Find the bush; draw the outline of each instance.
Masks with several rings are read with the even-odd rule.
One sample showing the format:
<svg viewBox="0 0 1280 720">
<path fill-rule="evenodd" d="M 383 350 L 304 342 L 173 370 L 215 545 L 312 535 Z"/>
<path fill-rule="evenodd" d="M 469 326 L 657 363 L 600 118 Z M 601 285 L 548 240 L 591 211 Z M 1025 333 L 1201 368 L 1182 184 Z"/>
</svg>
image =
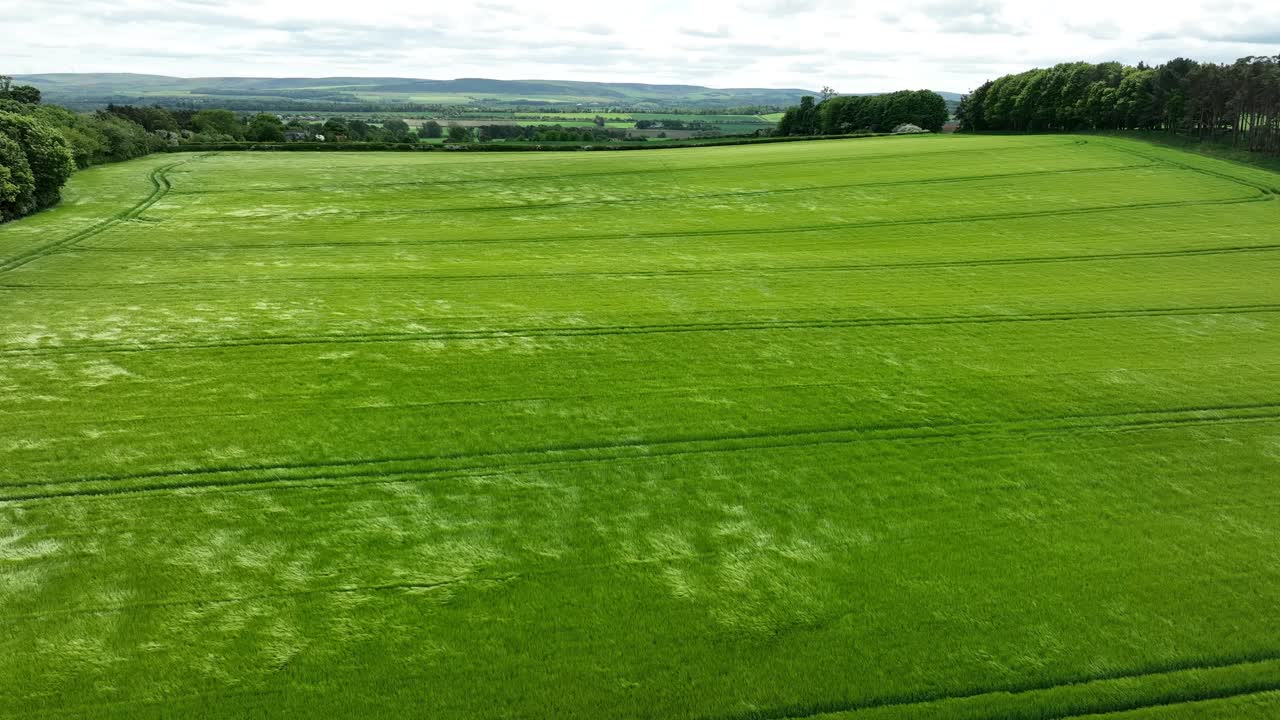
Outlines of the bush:
<svg viewBox="0 0 1280 720">
<path fill-rule="evenodd" d="M 93 165 L 130 159 L 148 154 L 165 144 L 164 139 L 116 113 L 100 112 L 93 114 L 78 114 L 57 106 L 44 105 L 34 109 L 28 115 L 55 128 L 67 141 L 77 167 L 82 169 Z"/>
<path fill-rule="evenodd" d="M 34 191 L 35 209 L 45 208 L 57 203 L 60 198 L 60 189 L 76 168 L 72 154 L 65 139 L 58 131 L 34 118 L 13 113 L 0 112 L 0 133 L 8 136 L 21 147 L 30 168 L 34 181 Z"/>
<path fill-rule="evenodd" d="M 34 179 L 25 155 L 20 146 L 6 134 L 0 132 L 0 222 L 23 216 L 35 209 Z"/>
</svg>

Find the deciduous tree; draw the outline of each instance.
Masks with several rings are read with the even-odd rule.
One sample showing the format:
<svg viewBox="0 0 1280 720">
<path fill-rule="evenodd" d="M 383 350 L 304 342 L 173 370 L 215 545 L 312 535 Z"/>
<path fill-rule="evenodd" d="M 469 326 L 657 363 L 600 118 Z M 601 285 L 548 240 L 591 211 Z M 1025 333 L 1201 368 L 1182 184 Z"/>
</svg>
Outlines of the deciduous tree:
<svg viewBox="0 0 1280 720">
<path fill-rule="evenodd" d="M 72 154 L 64 137 L 50 126 L 31 117 L 0 111 L 0 134 L 6 135 L 22 149 L 34 181 L 34 201 L 36 209 L 52 206 L 60 199 L 60 189 L 76 168 Z"/>
</svg>

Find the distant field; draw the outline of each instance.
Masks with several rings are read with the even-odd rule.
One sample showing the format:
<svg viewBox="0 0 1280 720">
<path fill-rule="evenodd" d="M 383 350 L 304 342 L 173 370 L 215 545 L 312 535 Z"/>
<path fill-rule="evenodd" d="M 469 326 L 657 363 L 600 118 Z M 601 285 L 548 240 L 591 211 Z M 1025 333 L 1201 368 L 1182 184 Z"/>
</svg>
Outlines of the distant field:
<svg viewBox="0 0 1280 720">
<path fill-rule="evenodd" d="M 812 92 L 801 89 L 755 88 L 712 88 L 688 85 L 663 85 L 543 80 L 498 80 L 479 78 L 444 80 L 385 77 L 278 78 L 219 77 L 187 78 L 153 75 L 109 73 L 54 73 L 17 76 L 17 81 L 37 85 L 49 100 L 81 107 L 103 107 L 109 102 L 147 101 L 187 105 L 192 102 L 241 110 L 261 110 L 264 103 L 277 103 L 291 110 L 331 110 L 344 105 L 392 105 L 403 103 L 495 106 L 523 106 L 557 104 L 562 108 L 578 106 L 670 109 L 693 107 L 720 108 L 747 105 L 789 106 Z"/>
<path fill-rule="evenodd" d="M 597 115 L 612 121 L 634 121 L 631 113 L 602 113 L 580 112 L 547 113 L 529 112 L 511 112 L 511 116 L 519 120 L 534 119 L 593 120 Z"/>
<path fill-rule="evenodd" d="M 618 129 L 633 128 L 638 120 L 678 120 L 688 123 L 709 123 L 718 128 L 724 134 L 748 134 L 756 130 L 770 129 L 776 124 L 752 115 L 711 115 L 691 113 L 608 113 L 599 115 L 606 118 L 606 127 Z M 437 121 L 443 123 L 455 123 L 465 126 L 476 126 L 490 124 L 517 124 L 526 126 L 549 125 L 560 125 L 566 127 L 582 127 L 594 125 L 591 121 L 598 115 L 593 113 L 573 113 L 471 112 L 460 118 L 436 117 Z"/>
<path fill-rule="evenodd" d="M 311 119 L 339 116 L 354 117 L 374 122 L 390 117 L 402 117 L 415 127 L 432 118 L 443 125 L 456 124 L 466 127 L 474 127 L 497 124 L 501 125 L 583 127 L 595 126 L 593 121 L 597 114 L 606 118 L 605 128 L 613 129 L 632 129 L 637 120 L 681 120 L 687 123 L 703 122 L 711 123 L 725 135 L 750 134 L 757 130 L 768 130 L 776 124 L 751 115 L 709 115 L 690 113 L 542 113 L 500 111 L 468 111 L 452 113 L 448 115 L 424 112 L 329 112 L 325 113 L 278 110 L 287 117 L 303 117 Z"/>
<path fill-rule="evenodd" d="M 1059 136 L 981 137 L 950 135 L 616 153 L 243 153 L 159 155 L 76 174 L 60 207 L 0 229 L 0 718 L 782 718 L 1057 718 L 1118 711 L 1117 718 L 1262 718 L 1280 715 L 1280 485 L 1280 175 L 1130 141 Z"/>
</svg>

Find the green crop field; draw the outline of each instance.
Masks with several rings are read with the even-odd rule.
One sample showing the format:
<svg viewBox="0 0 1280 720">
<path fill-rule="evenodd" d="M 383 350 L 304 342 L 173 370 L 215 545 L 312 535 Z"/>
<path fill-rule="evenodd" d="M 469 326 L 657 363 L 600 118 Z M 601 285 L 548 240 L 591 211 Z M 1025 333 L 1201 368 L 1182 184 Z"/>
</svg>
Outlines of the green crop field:
<svg viewBox="0 0 1280 720">
<path fill-rule="evenodd" d="M 0 710 L 4 718 L 659 718 L 746 719 L 1055 718 L 1114 712 L 1116 718 L 1266 718 L 1280 711 L 1280 199 L 1280 175 L 1137 142 L 1106 138 L 929 136 L 608 153 L 242 153 L 162 155 L 77 173 L 60 207 L 0 228 Z"/>
</svg>

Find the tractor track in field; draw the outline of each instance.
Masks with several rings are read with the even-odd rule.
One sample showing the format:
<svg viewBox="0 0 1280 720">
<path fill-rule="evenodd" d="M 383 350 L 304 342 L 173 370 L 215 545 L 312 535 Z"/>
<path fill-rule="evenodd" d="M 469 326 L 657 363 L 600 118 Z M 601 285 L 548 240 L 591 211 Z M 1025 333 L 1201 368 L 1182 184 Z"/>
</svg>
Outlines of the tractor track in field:
<svg viewBox="0 0 1280 720">
<path fill-rule="evenodd" d="M 1019 314 L 953 315 L 805 320 L 801 319 L 724 322 L 510 328 L 405 332 L 299 335 L 270 335 L 191 342 L 117 343 L 40 346 L 0 347 L 0 356 L 60 356 L 67 355 L 227 349 L 279 346 L 431 342 L 534 338 L 556 338 L 690 333 L 813 330 L 925 326 L 1087 321 L 1152 317 L 1188 317 L 1269 313 L 1280 312 L 1280 303 L 1261 304 L 1054 312 Z"/>
<path fill-rule="evenodd" d="M 98 234 L 120 223 L 139 219 L 146 211 L 170 192 L 172 187 L 166 173 L 176 167 L 207 156 L 200 155 L 193 158 L 189 158 L 157 167 L 150 172 L 149 179 L 153 187 L 150 194 L 129 208 L 65 237 L 50 242 L 21 254 L 0 260 L 0 274 L 6 273 L 60 250 L 74 245 Z"/>
<path fill-rule="evenodd" d="M 1143 667 L 1043 682 L 1030 681 L 993 687 L 976 687 L 955 692 L 929 691 L 856 701 L 823 702 L 768 709 L 762 708 L 747 711 L 700 717 L 700 720 L 798 720 L 831 714 L 849 714 L 845 720 L 855 720 L 858 712 L 898 708 L 904 709 L 942 703 L 979 699 L 989 695 L 1016 696 L 1115 681 L 1133 681 L 1194 671 L 1223 670 L 1251 665 L 1271 664 L 1280 661 L 1280 651 L 1259 651 L 1218 658 L 1204 658 L 1153 664 Z M 1104 697 L 1081 708 L 1067 708 L 1057 711 L 1041 706 L 1024 714 L 1017 714 L 1011 717 L 1041 720 L 1060 720 L 1156 707 L 1165 707 L 1208 700 L 1220 700 L 1280 690 L 1280 679 L 1256 678 L 1217 688 L 1191 684 L 1175 696 L 1150 700 L 1142 698 Z M 1007 716 L 984 714 L 980 717 L 996 720 Z"/>
<path fill-rule="evenodd" d="M 691 231 L 670 231 L 592 235 L 558 235 L 493 238 L 449 238 L 417 241 L 412 240 L 350 242 L 243 243 L 215 245 L 153 246 L 134 246 L 127 248 L 94 247 L 81 249 L 87 252 L 121 252 L 184 253 L 196 251 L 232 251 L 240 249 L 259 249 L 286 250 L 293 248 L 430 247 L 453 245 L 516 244 L 556 242 L 588 242 L 768 235 L 821 232 L 833 230 L 853 230 L 866 228 L 923 226 L 1098 214 L 1138 210 L 1247 204 L 1272 200 L 1274 195 L 1258 191 L 1257 195 L 1213 200 L 1188 200 L 1065 208 L 1053 210 L 987 214 L 951 217 L 861 221 L 767 228 L 749 228 Z M 238 218 L 231 224 L 242 225 L 253 222 L 255 218 Z M 333 214 L 315 217 L 341 221 L 344 215 Z M 206 218 L 203 222 L 214 223 L 217 218 Z"/>
<path fill-rule="evenodd" d="M 807 428 L 768 432 L 658 438 L 639 441 L 566 444 L 488 452 L 401 456 L 247 466 L 220 466 L 10 483 L 0 486 L 0 501 L 11 502 L 271 484 L 303 484 L 320 480 L 389 482 L 430 480 L 497 474 L 545 466 L 648 459 L 778 448 L 849 444 L 863 442 L 943 442 L 1011 436 L 1030 437 L 1119 432 L 1137 432 L 1184 427 L 1276 422 L 1280 417 L 1280 403 L 1257 403 L 1112 413 L 1053 416 L 1013 421 L 971 422 Z"/>
<path fill-rule="evenodd" d="M 1230 174 L 1180 162 L 1170 158 L 1147 153 L 1135 148 L 1108 142 L 1098 142 L 1100 146 L 1150 161 L 1154 164 L 1158 164 L 1181 169 L 1211 177 L 1226 180 L 1244 186 L 1256 189 L 1265 193 L 1280 194 L 1280 186 L 1269 185 L 1238 177 Z"/>
<path fill-rule="evenodd" d="M 1115 713 L 1160 708 L 1171 708 L 1197 705 L 1209 702 L 1265 695 L 1280 692 L 1280 682 L 1266 682 L 1239 688 L 1218 688 L 1202 690 L 1189 690 L 1184 693 L 1184 699 L 1169 699 L 1150 702 L 1143 701 L 1132 703 L 1114 702 L 1107 705 L 1105 709 L 1076 712 L 1070 711 L 1061 714 L 1051 713 L 1041 715 L 1037 720 L 1066 720 L 1085 717 L 1094 718 Z M 1280 707 L 1280 696 L 1277 696 L 1276 706 Z"/>
<path fill-rule="evenodd" d="M 1152 167 L 1167 167 L 1154 163 L 1098 169 L 1048 171 L 1006 175 L 961 177 L 950 179 L 856 183 L 796 188 L 692 194 L 538 203 L 463 206 L 438 208 L 345 209 L 335 212 L 318 214 L 314 217 L 339 218 L 388 217 L 413 217 L 437 215 L 469 214 L 556 210 L 581 207 L 597 207 L 608 208 L 652 204 L 669 204 L 678 202 L 739 199 L 748 200 L 796 194 L 815 194 L 826 191 L 831 191 L 946 184 L 961 184 L 1012 178 L 1087 173 L 1100 173 L 1131 170 Z M 205 216 L 197 215 L 181 218 L 210 222 L 223 221 L 226 216 L 222 213 Z M 1193 168 L 1178 167 L 1173 168 L 1194 172 Z M 1254 189 L 1263 190 L 1262 186 L 1246 185 Z M 232 215 L 232 221 L 241 219 Z"/>
<path fill-rule="evenodd" d="M 563 402 L 596 401 L 621 398 L 686 397 L 708 394 L 791 392 L 820 389 L 826 390 L 862 388 L 882 385 L 880 380 L 839 381 L 720 385 L 702 384 L 695 386 L 665 386 L 642 390 L 628 389 L 605 393 L 575 393 L 552 395 L 534 395 L 425 400 L 390 403 L 357 403 L 338 406 L 345 411 L 391 412 L 414 409 L 452 407 L 476 407 L 507 404 L 535 404 Z M 299 407 L 314 407 L 316 402 L 323 402 L 326 408 L 335 408 L 326 397 L 316 400 L 291 398 L 272 400 L 257 398 L 252 410 L 137 415 L 67 421 L 67 425 L 95 425 L 153 420 L 189 420 L 196 419 L 258 417 L 271 414 L 297 412 Z M 1111 372 L 1107 370 L 1077 371 L 999 373 L 998 378 L 1047 379 L 1075 378 Z M 11 417 L 46 416 L 46 410 L 7 410 Z M 1128 367 L 1135 372 L 1169 371 L 1164 367 Z"/>
<path fill-rule="evenodd" d="M 249 187 L 197 189 L 174 191 L 179 195 L 237 193 L 288 192 L 333 189 L 370 189 L 404 187 L 449 187 L 474 184 L 501 184 L 512 182 L 582 178 L 623 177 L 631 175 L 667 175 L 673 171 L 660 166 L 622 171 L 613 170 L 597 172 L 507 176 L 480 178 L 462 178 L 439 180 L 416 180 L 381 183 L 359 183 L 300 185 L 281 187 Z M 680 173 L 723 170 L 732 172 L 779 166 L 793 166 L 802 161 L 806 168 L 818 165 L 845 164 L 867 160 L 890 160 L 936 154 L 991 154 L 997 152 L 991 148 L 965 148 L 936 153 L 885 153 L 870 155 L 797 161 L 793 159 L 724 165 L 682 166 L 673 170 Z M 1079 144 L 1074 142 L 1040 144 L 997 151 L 1003 156 L 1011 153 L 1050 149 Z M 512 166 L 513 162 L 481 162 L 467 162 L 467 167 L 484 166 Z M 425 172 L 440 168 L 426 163 L 421 169 Z M 350 168 L 351 173 L 361 168 Z M 557 157 L 549 162 L 563 160 Z"/>
<path fill-rule="evenodd" d="M 378 281 L 466 282 L 522 280 L 665 278 L 733 276 L 758 277 L 762 275 L 804 273 L 897 271 L 1070 263 L 1101 262 L 1264 253 L 1280 250 L 1280 244 L 1235 246 L 1092 254 L 925 261 L 914 262 L 678 269 L 657 271 L 579 271 L 534 273 L 444 274 L 315 275 L 292 277 L 201 278 L 166 281 L 113 282 L 86 284 L 0 284 L 2 289 L 88 289 L 144 287 L 177 287 L 195 285 L 278 285 Z"/>
<path fill-rule="evenodd" d="M 652 196 L 602 200 L 564 201 L 560 202 L 464 206 L 424 209 L 351 210 L 340 213 L 341 217 L 421 215 L 555 209 L 570 207 L 615 206 L 651 203 L 743 198 L 748 199 L 835 190 L 943 184 L 958 184 L 1015 178 L 1093 173 L 1118 172 L 1160 166 L 1156 161 L 1131 165 L 1038 171 L 906 180 L 860 182 L 773 189 Z"/>
<path fill-rule="evenodd" d="M 425 409 L 460 408 L 476 408 L 501 405 L 539 405 L 625 399 L 631 401 L 660 397 L 675 397 L 679 398 L 736 395 L 744 396 L 813 391 L 844 392 L 883 385 L 880 380 L 723 385 L 668 386 L 639 390 L 631 389 L 607 393 L 571 393 L 555 395 L 536 395 L 426 400 L 386 403 L 336 404 L 331 398 L 301 399 L 293 397 L 269 400 L 262 398 L 256 399 L 252 410 L 201 412 L 171 412 L 117 416 L 108 418 L 97 416 L 85 419 L 62 421 L 65 426 L 91 426 L 236 418 L 262 418 L 270 416 L 296 414 L 321 407 L 328 411 L 384 413 L 410 412 Z M 1074 371 L 1001 373 L 994 376 L 1000 379 L 1036 380 L 1060 382 L 1066 379 L 1083 379 L 1111 373 L 1107 370 L 1072 370 Z M 12 418 L 44 417 L 48 414 L 46 410 L 7 410 Z M 1177 368 L 1144 366 L 1137 367 L 1129 366 L 1127 370 L 1140 373 L 1169 372 Z"/>
<path fill-rule="evenodd" d="M 273 488 L 297 490 L 395 483 L 433 482 L 450 478 L 502 477 L 513 472 L 537 472 L 540 467 L 594 467 L 591 463 L 662 462 L 662 458 L 856 443 L 908 443 L 904 452 L 914 449 L 911 443 L 988 443 L 988 447 L 1005 448 L 991 439 L 1065 438 L 1051 447 L 1083 452 L 1090 445 L 1082 438 L 1114 433 L 1160 432 L 1178 428 L 1223 428 L 1222 430 L 1194 430 L 1169 437 L 1207 443 L 1209 438 L 1234 438 L 1229 428 L 1235 424 L 1266 423 L 1263 432 L 1280 422 L 1280 401 L 1137 410 L 1122 413 L 1062 414 L 1005 421 L 846 426 L 751 433 L 661 437 L 643 441 L 591 442 L 497 451 L 235 466 L 232 465 L 0 484 L 0 506 L 71 498 L 146 498 L 148 494 L 255 491 Z M 945 682 L 931 677 L 918 683 L 903 683 L 895 689 L 855 684 L 832 692 L 797 692 L 768 695 L 757 705 L 717 702 L 701 720 L 797 720 L 825 714 L 896 709 L 925 713 L 934 709 L 929 705 L 1009 700 L 1017 703 L 1012 712 L 1024 712 L 1042 720 L 1170 706 L 1280 691 L 1280 649 L 1217 649 L 1216 654 L 1203 654 L 1190 647 L 1165 647 L 1163 651 L 1126 659 L 1113 653 L 1045 668 L 1016 668 L 1016 673 L 988 669 Z M 199 342 L 113 343 L 34 347 L 0 347 L 0 357 L 362 343 L 613 336 L 693 332 L 803 331 L 824 329 L 1032 322 L 1089 321 L 1149 317 L 1192 317 L 1280 312 L 1280 303 L 1021 314 L 939 315 L 926 317 L 850 318 L 836 320 L 758 320 L 738 322 L 602 325 L 592 327 L 532 327 L 515 329 L 437 330 L 422 333 L 371 332 L 352 334 L 270 335 Z M 298 587 L 298 583 L 253 588 L 262 591 L 235 595 L 235 586 L 214 591 L 231 597 L 146 599 L 117 606 L 67 607 L 0 618 L 1 625 L 75 615 L 126 613 L 151 609 L 270 602 L 372 592 L 411 603 L 413 595 L 456 587 L 499 585 L 522 578 L 537 578 L 586 569 L 695 560 L 715 553 L 539 568 L 538 562 L 524 572 L 463 573 L 456 577 L 422 578 L 423 573 L 400 582 L 377 582 L 385 578 L 325 577 L 328 582 L 351 582 L 330 587 Z M 365 277 L 366 280 L 419 279 L 433 281 L 595 277 L 656 277 L 765 273 L 837 272 L 1108 261 L 1143 258 L 1265 253 L 1280 249 L 1280 244 L 1135 253 L 1060 256 L 1047 258 L 992 258 L 972 261 L 716 269 L 638 273 L 519 273 L 506 275 Z M 119 223 L 143 222 L 142 214 L 170 190 L 165 177 L 151 179 L 159 194 L 133 215 L 109 219 L 15 260 L 0 260 L 0 274 L 58 252 L 93 252 L 105 249 L 78 248 L 75 245 Z M 113 283 L 104 285 L 0 285 L 9 290 L 29 287 L 129 287 L 139 285 L 332 282 L 335 278 Z M 1206 173 L 1262 190 L 1263 198 L 1177 203 L 1180 206 L 1266 201 L 1276 191 L 1207 170 Z M 823 629 L 829 618 L 776 630 L 777 635 Z M 198 496 L 157 495 L 167 499 L 157 504 L 184 508 L 201 503 L 185 502 Z M 1069 689 L 1065 701 L 1041 702 L 1038 693 Z M 400 246 L 407 243 L 325 243 L 324 247 Z M 994 218 L 1103 212 L 1119 208 L 1063 211 Z M 894 221 L 893 226 L 973 221 L 973 217 L 941 221 Z M 465 209 L 461 211 L 565 206 L 603 202 Z M 1208 678 L 1174 676 L 1175 672 L 1223 671 Z M 1135 681 L 1121 688 L 1090 687 L 1094 683 Z M 990 527 L 967 526 L 959 534 L 991 532 Z M 738 231 L 695 233 L 693 235 L 758 234 Z M 1132 436 L 1140 445 L 1165 438 Z M 120 601 L 119 597 L 86 598 L 90 602 Z M 255 245 L 285 250 L 306 245 Z M 443 244 L 524 241 L 446 241 Z M 575 583 L 566 577 L 559 581 L 572 592 Z M 838 630 L 813 640 L 840 638 Z M 935 617 L 930 630 L 947 626 Z M 844 603 L 853 616 L 857 602 Z M 1240 570 L 1241 577 L 1250 578 L 1250 568 Z M 811 232 L 811 229 L 760 232 Z M 583 472 L 584 483 L 596 479 Z M 494 443 L 478 443 L 479 447 L 492 447 Z M 56 620 L 46 627 L 63 626 Z"/>
</svg>

